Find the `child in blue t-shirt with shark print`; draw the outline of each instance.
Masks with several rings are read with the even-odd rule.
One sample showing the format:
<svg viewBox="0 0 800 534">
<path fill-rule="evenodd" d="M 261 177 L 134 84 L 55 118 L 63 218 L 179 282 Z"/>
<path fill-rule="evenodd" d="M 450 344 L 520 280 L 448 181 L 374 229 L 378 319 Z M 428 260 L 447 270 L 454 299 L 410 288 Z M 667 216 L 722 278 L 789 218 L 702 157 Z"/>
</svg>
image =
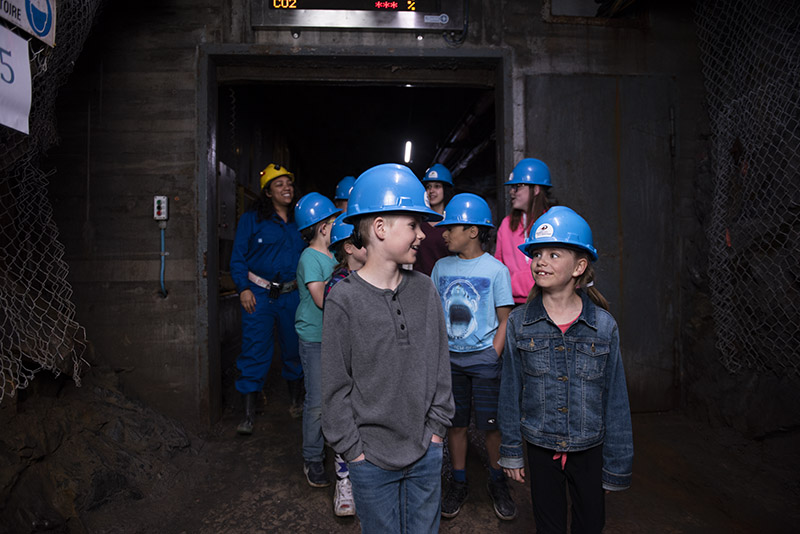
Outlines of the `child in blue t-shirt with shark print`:
<svg viewBox="0 0 800 534">
<path fill-rule="evenodd" d="M 454 196 L 445 209 L 445 218 L 437 226 L 445 226 L 444 239 L 452 255 L 436 261 L 431 276 L 442 300 L 447 328 L 451 362 L 451 376 L 456 412 L 447 436 L 453 479 L 442 500 L 442 517 L 455 518 L 468 496 L 466 474 L 467 432 L 474 398 L 477 428 L 485 432 L 490 475 L 487 487 L 497 516 L 505 521 L 516 517 L 516 508 L 508 490 L 504 473 L 499 463 L 500 432 L 497 425 L 497 412 L 502 364 L 500 358 L 504 347 L 507 318 L 514 304 L 509 271 L 506 266 L 483 250 L 493 227 L 490 208 L 485 200 L 474 194 L 465 193 Z"/>
</svg>

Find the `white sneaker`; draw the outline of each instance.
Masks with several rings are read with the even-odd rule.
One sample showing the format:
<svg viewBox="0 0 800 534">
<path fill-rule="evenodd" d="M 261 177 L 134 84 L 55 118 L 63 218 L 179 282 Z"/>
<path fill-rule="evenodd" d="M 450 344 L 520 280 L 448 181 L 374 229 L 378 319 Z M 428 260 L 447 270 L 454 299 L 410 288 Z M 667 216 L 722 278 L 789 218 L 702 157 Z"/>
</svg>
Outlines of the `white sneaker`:
<svg viewBox="0 0 800 534">
<path fill-rule="evenodd" d="M 352 493 L 352 487 L 349 478 L 343 478 L 338 480 L 336 484 L 333 504 L 335 515 L 340 517 L 347 516 L 351 516 L 355 515 L 355 505 Z"/>
</svg>

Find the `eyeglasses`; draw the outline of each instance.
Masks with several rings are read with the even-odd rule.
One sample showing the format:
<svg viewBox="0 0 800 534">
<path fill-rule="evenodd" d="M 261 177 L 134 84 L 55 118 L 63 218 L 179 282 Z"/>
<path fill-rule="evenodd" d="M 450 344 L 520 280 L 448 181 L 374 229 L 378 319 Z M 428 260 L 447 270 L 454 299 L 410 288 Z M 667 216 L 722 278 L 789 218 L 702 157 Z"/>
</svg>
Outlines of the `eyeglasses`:
<svg viewBox="0 0 800 534">
<path fill-rule="evenodd" d="M 513 184 L 509 186 L 512 191 L 516 192 L 522 187 L 528 187 L 528 185 L 526 184 Z"/>
</svg>

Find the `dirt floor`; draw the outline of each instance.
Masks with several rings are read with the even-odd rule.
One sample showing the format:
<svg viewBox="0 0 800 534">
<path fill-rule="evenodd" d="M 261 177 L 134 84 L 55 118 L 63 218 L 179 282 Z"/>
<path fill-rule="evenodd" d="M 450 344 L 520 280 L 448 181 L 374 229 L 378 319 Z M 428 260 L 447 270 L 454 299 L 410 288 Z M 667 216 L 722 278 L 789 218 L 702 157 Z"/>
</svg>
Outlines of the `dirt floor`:
<svg viewBox="0 0 800 534">
<path fill-rule="evenodd" d="M 220 422 L 206 435 L 196 436 L 183 432 L 180 427 L 117 395 L 110 379 L 85 384 L 79 391 L 69 384 L 50 396 L 23 402 L 16 416 L 5 416 L 1 476 L 13 471 L 13 483 L 2 482 L 7 490 L 0 511 L 0 532 L 79 532 L 127 534 L 150 533 L 185 533 L 360 532 L 357 518 L 336 518 L 332 512 L 332 488 L 316 489 L 307 486 L 301 467 L 301 421 L 289 417 L 284 383 L 269 383 L 268 399 L 252 437 L 235 436 L 239 408 L 232 401 Z M 797 455 L 800 435 L 784 434 L 753 442 L 726 428 L 710 428 L 678 413 L 634 414 L 635 461 L 633 485 L 631 490 L 607 495 L 607 533 L 796 532 L 800 519 L 800 460 Z M 468 470 L 472 494 L 457 518 L 441 521 L 442 533 L 534 532 L 528 486 L 512 484 L 512 494 L 520 509 L 516 520 L 502 522 L 493 514 L 485 488 L 484 458 L 479 437 L 472 433 Z M 49 430 L 39 438 L 8 435 L 27 433 L 19 424 L 31 426 L 34 417 L 46 428 L 57 415 L 57 406 L 69 406 L 70 413 L 85 410 L 62 426 L 55 438 Z M 44 439 L 52 450 L 22 468 L 9 469 L 10 455 L 37 456 L 28 452 L 43 448 L 35 439 Z M 34 503 L 39 494 L 53 501 L 49 507 Z"/>
</svg>

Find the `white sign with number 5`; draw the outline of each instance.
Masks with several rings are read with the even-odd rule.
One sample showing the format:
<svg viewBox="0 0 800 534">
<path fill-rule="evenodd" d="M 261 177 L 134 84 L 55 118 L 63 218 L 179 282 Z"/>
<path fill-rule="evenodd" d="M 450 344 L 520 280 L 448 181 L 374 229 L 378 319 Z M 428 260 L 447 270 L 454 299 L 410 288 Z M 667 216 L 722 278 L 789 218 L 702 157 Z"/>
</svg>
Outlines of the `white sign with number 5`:
<svg viewBox="0 0 800 534">
<path fill-rule="evenodd" d="M 31 104 L 31 83 L 30 64 L 27 40 L 17 35 L 0 24 L 0 123 L 27 134 L 29 133 L 29 116 Z"/>
</svg>

